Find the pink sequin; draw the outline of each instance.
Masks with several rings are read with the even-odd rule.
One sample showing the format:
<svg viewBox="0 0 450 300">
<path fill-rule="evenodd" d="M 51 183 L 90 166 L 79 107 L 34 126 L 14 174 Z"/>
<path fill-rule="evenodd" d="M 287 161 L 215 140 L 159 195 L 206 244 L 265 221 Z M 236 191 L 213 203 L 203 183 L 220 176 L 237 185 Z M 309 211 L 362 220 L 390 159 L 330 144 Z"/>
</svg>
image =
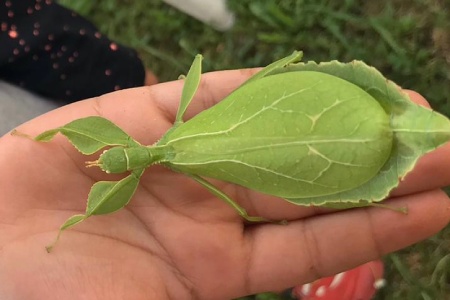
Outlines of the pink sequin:
<svg viewBox="0 0 450 300">
<path fill-rule="evenodd" d="M 110 76 L 112 72 L 111 71 L 110 69 L 106 69 L 105 71 L 105 75 L 108 76 Z"/>
<path fill-rule="evenodd" d="M 116 43 L 111 43 L 110 45 L 110 49 L 113 51 L 115 51 L 119 48 L 118 47 Z"/>
<path fill-rule="evenodd" d="M 17 38 L 18 36 L 18 32 L 14 30 L 10 30 L 8 33 L 9 37 L 13 39 Z"/>
</svg>

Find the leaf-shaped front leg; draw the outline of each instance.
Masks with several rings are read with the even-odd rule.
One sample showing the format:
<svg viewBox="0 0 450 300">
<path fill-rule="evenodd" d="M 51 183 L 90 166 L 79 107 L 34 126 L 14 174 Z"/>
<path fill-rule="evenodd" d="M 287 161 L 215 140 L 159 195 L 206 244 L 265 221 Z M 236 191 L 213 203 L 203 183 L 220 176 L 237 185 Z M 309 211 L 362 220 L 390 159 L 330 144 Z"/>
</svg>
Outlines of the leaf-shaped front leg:
<svg viewBox="0 0 450 300">
<path fill-rule="evenodd" d="M 121 129 L 110 121 L 104 118 L 96 116 L 91 116 L 84 118 L 78 119 L 60 127 L 46 131 L 38 135 L 34 140 L 44 142 L 50 141 L 58 132 L 66 136 L 73 145 L 82 153 L 87 155 L 92 154 L 107 146 L 122 146 L 127 147 L 141 145 Z"/>
<path fill-rule="evenodd" d="M 140 178 L 145 170 L 141 169 L 142 170 L 134 171 L 128 176 L 119 181 L 102 181 L 98 182 L 93 185 L 89 194 L 87 206 L 85 214 L 79 214 L 69 217 L 60 228 L 57 237 L 53 243 L 46 247 L 47 251 L 50 252 L 59 239 L 62 232 L 65 230 L 70 228 L 86 219 L 92 215 L 99 215 L 112 213 L 122 208 L 127 205 L 134 194 L 137 188 Z"/>
</svg>

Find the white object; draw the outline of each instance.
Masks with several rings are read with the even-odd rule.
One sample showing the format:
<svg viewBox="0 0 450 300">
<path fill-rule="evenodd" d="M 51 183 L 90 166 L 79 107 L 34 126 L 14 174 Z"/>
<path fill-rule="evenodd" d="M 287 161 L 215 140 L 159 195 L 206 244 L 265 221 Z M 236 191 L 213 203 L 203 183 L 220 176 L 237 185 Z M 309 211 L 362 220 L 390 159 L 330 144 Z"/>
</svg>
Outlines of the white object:
<svg viewBox="0 0 450 300">
<path fill-rule="evenodd" d="M 230 29 L 234 23 L 234 16 L 232 12 L 228 10 L 226 4 L 226 0 L 163 0 L 168 4 L 193 17 L 213 27 L 218 30 L 223 31 Z"/>
</svg>

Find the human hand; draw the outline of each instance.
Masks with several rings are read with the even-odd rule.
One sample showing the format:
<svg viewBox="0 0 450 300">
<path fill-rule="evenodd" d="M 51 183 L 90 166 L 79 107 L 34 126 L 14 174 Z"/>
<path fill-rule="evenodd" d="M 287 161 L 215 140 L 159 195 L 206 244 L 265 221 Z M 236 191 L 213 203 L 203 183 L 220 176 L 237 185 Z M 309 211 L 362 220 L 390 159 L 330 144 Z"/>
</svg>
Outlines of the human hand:
<svg viewBox="0 0 450 300">
<path fill-rule="evenodd" d="M 450 184 L 450 145 L 445 146 L 424 157 L 413 172 L 393 194 L 395 198 L 384 203 L 408 207 L 409 215 L 378 208 L 364 208 L 341 211 L 334 211 L 292 205 L 282 200 L 228 184 L 213 182 L 249 211 L 250 215 L 290 221 L 288 225 L 265 224 L 247 225 L 232 209 L 189 178 L 159 166 L 153 166 L 147 170 L 135 195 L 126 208 L 112 215 L 93 217 L 65 232 L 51 254 L 47 253 L 44 247 L 53 241 L 59 227 L 69 216 L 84 211 L 88 192 L 93 183 L 99 180 L 117 180 L 119 176 L 105 174 L 96 168 L 83 169 L 84 161 L 98 158 L 81 156 L 62 136 L 46 144 L 8 135 L 0 139 L 0 280 L 0 299 L 227 299 L 269 290 L 279 290 L 345 270 L 374 259 L 428 237 L 447 225 L 450 219 L 450 200 L 438 187 Z M 97 98 L 75 103 L 51 112 L 20 126 L 19 131 L 33 135 L 88 115 L 100 115 L 111 120 L 143 144 L 153 144 L 172 126 L 181 94 L 182 80 L 153 86 L 120 91 Z M 250 70 L 205 73 L 197 95 L 185 116 L 190 117 L 217 102 L 234 89 L 254 72 Z M 415 102 L 425 101 L 418 94 L 410 93 Z"/>
</svg>

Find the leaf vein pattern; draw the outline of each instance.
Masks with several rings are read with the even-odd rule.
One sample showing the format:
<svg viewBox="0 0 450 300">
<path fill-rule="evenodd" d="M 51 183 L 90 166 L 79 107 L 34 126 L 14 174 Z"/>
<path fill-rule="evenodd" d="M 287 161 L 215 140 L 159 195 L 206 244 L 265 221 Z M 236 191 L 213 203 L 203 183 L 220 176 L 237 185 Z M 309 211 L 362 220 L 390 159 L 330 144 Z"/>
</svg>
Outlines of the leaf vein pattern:
<svg viewBox="0 0 450 300">
<path fill-rule="evenodd" d="M 282 143 L 278 143 L 274 144 L 272 143 L 268 143 L 264 145 L 255 146 L 251 147 L 244 147 L 237 149 L 233 151 L 228 151 L 225 153 L 229 154 L 247 152 L 259 150 L 263 150 L 276 148 L 280 148 L 305 145 L 309 147 L 312 144 L 322 144 L 333 143 L 331 144 L 340 143 L 361 143 L 374 142 L 374 139 L 330 139 L 328 140 L 314 140 L 298 141 L 294 141 Z"/>
<path fill-rule="evenodd" d="M 312 88 L 313 87 L 308 87 L 310 88 L 305 88 L 291 93 L 289 94 L 285 94 L 281 97 L 268 106 L 263 107 L 259 110 L 247 118 L 241 121 L 234 124 L 229 128 L 227 129 L 214 132 L 201 133 L 192 135 L 189 135 L 177 138 L 172 140 L 168 142 L 168 144 L 185 139 L 195 137 L 210 136 L 224 134 L 231 132 L 240 126 L 250 121 L 259 115 L 267 110 L 271 109 L 281 102 L 289 98 L 290 97 L 297 95 L 303 92 Z"/>
<path fill-rule="evenodd" d="M 314 148 L 310 146 L 308 146 L 308 148 L 310 151 L 312 153 L 328 161 L 329 163 L 334 164 L 343 165 L 353 167 L 368 167 L 371 165 L 366 165 L 349 163 L 340 161 L 334 160 L 321 153 L 321 152 Z"/>
<path fill-rule="evenodd" d="M 223 159 L 213 160 L 202 162 L 189 162 L 191 163 L 183 162 L 178 162 L 173 164 L 186 166 L 203 165 L 213 164 L 220 163 L 233 163 L 243 165 L 247 167 L 255 169 L 266 172 L 292 180 L 305 183 L 312 184 L 324 187 L 332 188 L 336 188 L 336 186 L 332 186 L 320 184 L 315 181 L 323 175 L 329 168 L 333 164 L 337 164 L 355 167 L 367 167 L 367 165 L 363 165 L 347 163 L 329 159 L 325 155 L 320 156 L 325 159 L 329 162 L 329 165 L 317 175 L 313 180 L 309 180 L 293 177 L 289 175 L 259 166 L 253 165 L 249 163 L 244 162 L 237 159 Z"/>
<path fill-rule="evenodd" d="M 331 186 L 322 184 L 315 182 L 312 180 L 307 180 L 299 178 L 293 177 L 289 175 L 265 168 L 240 161 L 241 160 L 227 159 L 223 159 L 221 160 L 209 161 L 202 163 L 178 163 L 177 161 L 176 165 L 201 165 L 219 163 L 223 162 L 240 164 L 250 168 L 255 169 L 276 175 L 276 176 L 280 176 L 294 181 L 316 185 L 329 188 L 336 188 L 336 186 Z"/>
</svg>

